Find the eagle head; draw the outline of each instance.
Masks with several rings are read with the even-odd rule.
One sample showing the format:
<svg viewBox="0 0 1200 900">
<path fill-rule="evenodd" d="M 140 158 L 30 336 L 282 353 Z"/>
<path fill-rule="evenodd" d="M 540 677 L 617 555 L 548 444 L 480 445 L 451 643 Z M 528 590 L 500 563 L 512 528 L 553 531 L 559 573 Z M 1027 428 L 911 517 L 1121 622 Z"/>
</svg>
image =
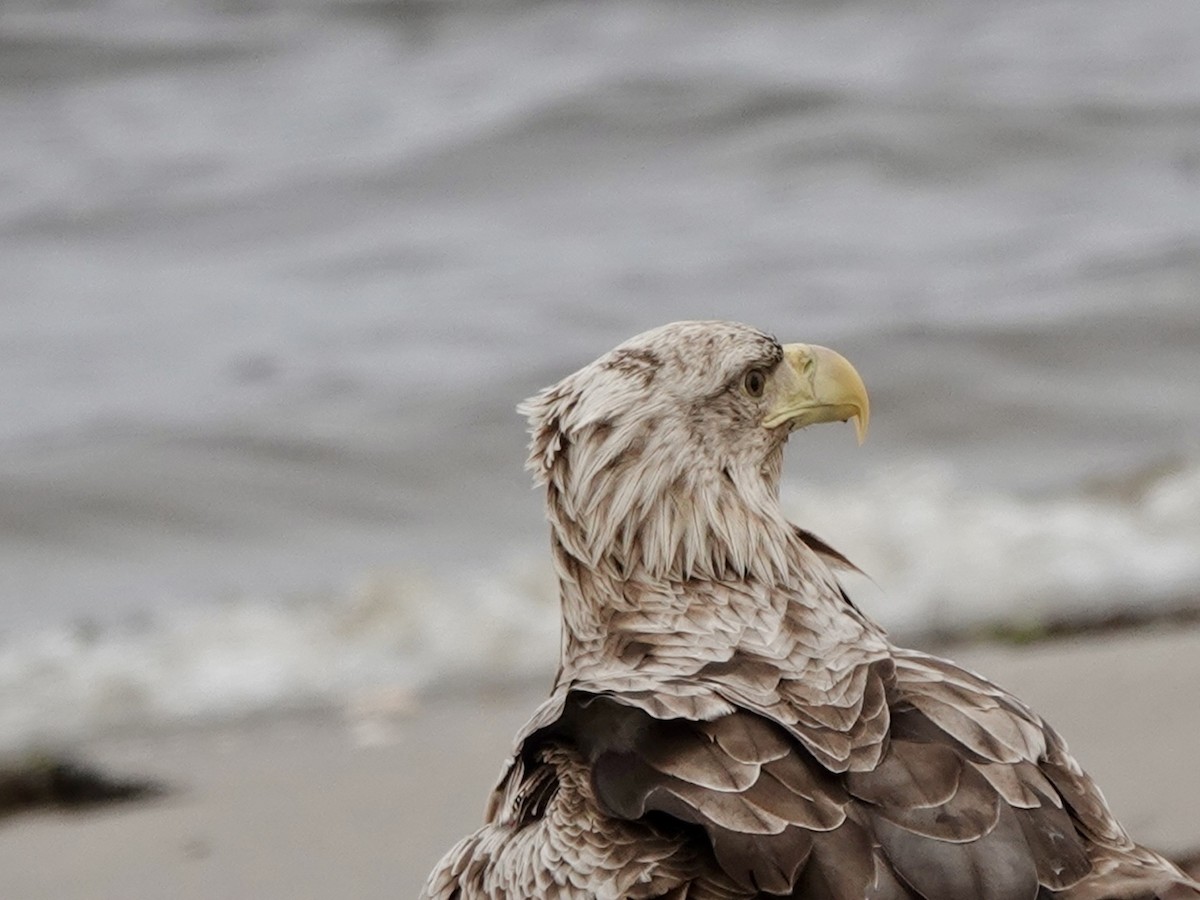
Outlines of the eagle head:
<svg viewBox="0 0 1200 900">
<path fill-rule="evenodd" d="M 676 322 L 639 334 L 519 406 L 528 419 L 532 436 L 528 466 L 547 491 L 547 511 L 558 546 L 587 567 L 611 566 L 623 578 L 638 572 L 656 578 L 722 577 L 730 572 L 751 574 L 757 566 L 783 566 L 782 531 L 791 532 L 779 511 L 778 492 L 783 446 L 792 430 L 819 422 L 855 420 L 860 443 L 866 432 L 869 408 L 863 381 L 848 361 L 833 351 L 810 344 L 781 344 L 771 336 L 742 324 L 717 321 Z"/>
</svg>

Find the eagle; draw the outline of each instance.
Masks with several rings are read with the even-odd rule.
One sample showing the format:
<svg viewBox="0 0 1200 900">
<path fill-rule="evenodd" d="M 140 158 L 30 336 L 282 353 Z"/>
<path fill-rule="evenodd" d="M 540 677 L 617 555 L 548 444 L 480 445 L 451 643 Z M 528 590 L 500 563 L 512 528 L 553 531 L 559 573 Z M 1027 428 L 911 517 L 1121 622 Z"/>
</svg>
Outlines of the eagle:
<svg viewBox="0 0 1200 900">
<path fill-rule="evenodd" d="M 676 322 L 638 335 L 522 404 L 532 433 L 528 466 L 544 490 L 561 605 L 561 658 L 551 694 L 521 731 L 487 806 L 485 825 L 453 847 L 430 874 L 422 896 L 428 900 L 735 900 L 784 897 L 810 900 L 1171 900 L 1200 897 L 1200 886 L 1164 857 L 1133 842 L 1054 729 L 1011 693 L 945 659 L 899 647 L 850 600 L 836 574 L 851 565 L 842 554 L 785 518 L 778 502 L 783 451 L 791 431 L 816 423 L 853 420 L 861 443 L 868 427 L 869 402 L 861 377 L 844 357 L 820 345 L 787 344 L 742 323 Z"/>
</svg>

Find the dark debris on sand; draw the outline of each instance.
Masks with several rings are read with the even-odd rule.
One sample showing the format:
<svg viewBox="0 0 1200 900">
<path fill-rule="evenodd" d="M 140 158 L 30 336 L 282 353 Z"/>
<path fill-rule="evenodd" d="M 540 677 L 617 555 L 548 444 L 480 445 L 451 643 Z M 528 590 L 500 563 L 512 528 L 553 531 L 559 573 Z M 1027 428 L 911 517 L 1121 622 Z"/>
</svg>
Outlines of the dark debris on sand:
<svg viewBox="0 0 1200 900">
<path fill-rule="evenodd" d="M 1101 636 L 1163 626 L 1190 627 L 1200 624 L 1200 604 L 1190 598 L 1188 602 L 1161 609 L 1131 609 L 1114 611 L 1084 619 L 1075 616 L 1053 617 L 1043 619 L 998 621 L 974 629 L 933 632 L 923 642 L 923 647 L 941 650 L 967 644 L 988 643 L 1022 646 L 1084 636 Z"/>
<path fill-rule="evenodd" d="M 148 779 L 115 777 L 93 766 L 69 757 L 49 754 L 32 754 L 0 765 L 0 819 L 28 811 L 51 809 L 66 811 L 76 811 L 104 805 L 158 798 L 168 793 L 165 785 Z"/>
</svg>

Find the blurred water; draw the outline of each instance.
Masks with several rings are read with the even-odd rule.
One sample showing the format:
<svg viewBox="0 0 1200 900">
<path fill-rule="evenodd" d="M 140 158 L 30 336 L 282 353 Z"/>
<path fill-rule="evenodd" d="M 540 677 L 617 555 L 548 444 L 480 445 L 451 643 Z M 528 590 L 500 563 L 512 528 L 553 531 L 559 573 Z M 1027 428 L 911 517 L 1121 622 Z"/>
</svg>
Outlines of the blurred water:
<svg viewBox="0 0 1200 900">
<path fill-rule="evenodd" d="M 873 440 L 851 455 L 845 432 L 804 433 L 789 454 L 790 494 L 811 519 L 819 497 L 845 550 L 901 574 L 926 546 L 956 537 L 963 516 L 983 508 L 978 554 L 999 521 L 1076 509 L 1091 559 L 1113 560 L 1102 576 L 1061 562 L 1078 544 L 1041 533 L 1044 558 L 1003 602 L 1051 610 L 1091 595 L 1101 604 L 1162 602 L 1198 590 L 1195 476 L 1200 445 L 1200 11 L 1192 1 L 944 3 L 462 2 L 86 2 L 5 4 L 0 17 L 0 624 L 19 658 L 59 624 L 204 616 L 211 602 L 256 597 L 289 622 L 284 596 L 337 597 L 365 573 L 389 570 L 403 585 L 427 571 L 442 585 L 507 580 L 545 545 L 538 498 L 528 490 L 517 401 L 638 331 L 677 318 L 727 317 L 842 349 L 861 369 L 873 396 Z M 904 597 L 896 621 L 952 623 L 960 615 L 946 585 L 970 589 L 970 547 L 959 547 L 914 579 L 880 586 Z M 444 587 L 413 603 L 477 608 L 478 591 Z M 1173 518 L 1146 526 L 1145 498 L 1177 488 Z M 952 487 L 910 488 L 932 460 Z M 415 666 L 411 640 L 387 651 Z"/>
</svg>

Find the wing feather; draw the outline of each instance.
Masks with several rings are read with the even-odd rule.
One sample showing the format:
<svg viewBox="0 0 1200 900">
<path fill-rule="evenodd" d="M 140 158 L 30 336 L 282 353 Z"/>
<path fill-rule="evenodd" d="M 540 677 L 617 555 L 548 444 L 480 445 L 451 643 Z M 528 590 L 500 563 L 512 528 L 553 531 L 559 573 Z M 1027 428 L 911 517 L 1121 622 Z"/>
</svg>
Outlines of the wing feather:
<svg viewBox="0 0 1200 900">
<path fill-rule="evenodd" d="M 883 818 L 875 820 L 875 833 L 885 853 L 902 879 L 924 898 L 971 898 L 975 900 L 1035 900 L 1039 891 L 1038 875 L 1012 809 L 1002 804 L 993 829 L 975 840 L 960 842 L 925 839 L 923 835 Z"/>
<path fill-rule="evenodd" d="M 611 699 L 590 697 L 577 705 L 606 720 L 603 728 L 576 731 L 587 744 L 598 801 L 612 814 L 633 820 L 659 813 L 702 828 L 719 866 L 734 882 L 748 889 L 810 897 L 844 898 L 921 896 L 940 900 L 975 895 L 956 892 L 989 880 L 979 897 L 989 900 L 1015 900 L 1036 895 L 1040 876 L 1025 830 L 1044 848 L 1065 813 L 1051 803 L 1045 806 L 1061 818 L 1043 823 L 1027 814 L 1023 821 L 973 762 L 972 753 L 943 731 L 940 743 L 892 739 L 880 764 L 870 771 L 830 772 L 780 726 L 752 713 L 738 712 L 707 722 L 661 721 Z M 1069 883 L 1082 866 L 1078 852 L 1046 879 L 1055 884 Z M 1008 787 L 1025 802 L 1037 797 L 1035 788 Z M 923 871 L 930 867 L 946 870 L 936 877 Z M 614 724 L 624 718 L 637 724 Z"/>
</svg>

